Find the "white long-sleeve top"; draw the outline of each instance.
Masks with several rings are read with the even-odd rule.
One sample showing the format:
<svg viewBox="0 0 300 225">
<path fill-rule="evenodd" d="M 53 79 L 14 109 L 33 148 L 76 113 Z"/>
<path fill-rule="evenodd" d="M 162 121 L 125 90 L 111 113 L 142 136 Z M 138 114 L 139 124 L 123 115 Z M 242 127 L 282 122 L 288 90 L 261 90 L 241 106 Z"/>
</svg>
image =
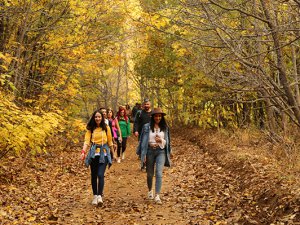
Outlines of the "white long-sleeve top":
<svg viewBox="0 0 300 225">
<path fill-rule="evenodd" d="M 158 129 L 154 128 L 154 132 L 153 133 L 151 129 L 150 128 L 149 137 L 149 145 L 158 144 L 161 149 L 164 149 L 166 144 L 165 136 L 165 132 L 161 131 L 158 127 Z M 155 140 L 155 137 L 158 136 L 162 139 L 162 142 L 161 143 L 157 143 Z"/>
</svg>

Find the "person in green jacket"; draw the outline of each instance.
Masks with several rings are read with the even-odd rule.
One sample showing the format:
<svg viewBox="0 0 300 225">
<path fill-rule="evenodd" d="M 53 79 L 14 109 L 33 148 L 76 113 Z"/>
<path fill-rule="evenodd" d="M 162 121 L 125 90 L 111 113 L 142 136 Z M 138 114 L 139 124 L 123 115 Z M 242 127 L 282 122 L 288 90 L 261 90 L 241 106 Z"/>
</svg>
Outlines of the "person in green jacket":
<svg viewBox="0 0 300 225">
<path fill-rule="evenodd" d="M 130 120 L 126 113 L 126 111 L 125 107 L 120 107 L 116 117 L 118 121 L 120 129 L 121 129 L 121 137 L 123 138 L 118 141 L 117 156 L 117 162 L 120 163 L 122 158 L 123 161 L 125 158 L 125 152 L 127 143 L 127 139 L 130 135 L 131 133 Z"/>
</svg>

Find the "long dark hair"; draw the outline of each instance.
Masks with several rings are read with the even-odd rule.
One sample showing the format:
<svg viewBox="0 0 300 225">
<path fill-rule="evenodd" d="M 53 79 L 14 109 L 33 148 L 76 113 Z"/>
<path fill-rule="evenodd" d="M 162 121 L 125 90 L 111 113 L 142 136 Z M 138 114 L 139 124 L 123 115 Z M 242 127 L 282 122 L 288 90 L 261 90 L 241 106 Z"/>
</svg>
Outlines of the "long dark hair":
<svg viewBox="0 0 300 225">
<path fill-rule="evenodd" d="M 105 119 L 101 111 L 102 110 L 95 110 L 89 120 L 87 124 L 86 128 L 92 132 L 96 129 L 97 125 L 95 121 L 95 115 L 96 113 L 100 113 L 102 117 L 100 124 L 100 128 L 103 128 L 101 129 L 107 131 L 105 120 Z"/>
<path fill-rule="evenodd" d="M 166 131 L 168 127 L 168 125 L 163 114 L 161 114 L 162 116 L 161 120 L 158 125 L 159 125 L 161 131 Z M 152 131 L 153 133 L 154 131 L 154 123 L 155 125 L 154 116 L 155 115 L 154 113 L 151 117 L 150 122 L 150 127 Z"/>
</svg>

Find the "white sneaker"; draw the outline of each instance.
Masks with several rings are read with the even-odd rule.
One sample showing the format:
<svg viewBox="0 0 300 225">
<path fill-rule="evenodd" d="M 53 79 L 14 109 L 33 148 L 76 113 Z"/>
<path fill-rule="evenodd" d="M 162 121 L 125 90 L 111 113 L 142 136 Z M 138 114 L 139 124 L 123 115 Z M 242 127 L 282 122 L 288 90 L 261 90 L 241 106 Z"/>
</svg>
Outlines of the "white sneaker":
<svg viewBox="0 0 300 225">
<path fill-rule="evenodd" d="M 103 203 L 102 197 L 103 196 L 99 195 L 97 197 L 97 204 L 98 204 L 102 205 Z"/>
<path fill-rule="evenodd" d="M 97 205 L 98 204 L 97 195 L 94 195 L 92 202 L 92 205 Z"/>
<path fill-rule="evenodd" d="M 159 196 L 160 195 L 156 195 L 154 201 L 158 204 L 162 204 L 161 200 Z"/>
<path fill-rule="evenodd" d="M 153 190 L 152 190 L 148 192 L 148 199 L 153 199 L 154 198 L 153 194 Z"/>
<path fill-rule="evenodd" d="M 122 160 L 126 159 L 125 158 L 125 153 L 122 153 Z"/>
<path fill-rule="evenodd" d="M 121 162 L 121 158 L 119 157 L 118 156 L 117 163 L 120 163 Z"/>
</svg>

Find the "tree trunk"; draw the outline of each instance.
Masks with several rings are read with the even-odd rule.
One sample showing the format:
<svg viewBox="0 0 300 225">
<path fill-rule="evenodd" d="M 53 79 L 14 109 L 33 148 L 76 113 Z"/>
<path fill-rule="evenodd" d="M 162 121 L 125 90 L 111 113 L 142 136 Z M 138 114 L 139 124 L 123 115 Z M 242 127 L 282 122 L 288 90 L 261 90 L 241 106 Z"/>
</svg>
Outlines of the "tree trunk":
<svg viewBox="0 0 300 225">
<path fill-rule="evenodd" d="M 299 86 L 300 78 L 299 80 L 300 72 L 300 59 L 299 54 L 300 52 L 298 47 L 297 47 L 293 45 L 291 46 L 292 50 L 292 54 L 293 68 L 294 72 L 295 86 L 295 97 L 298 105 L 300 106 L 300 93 Z M 297 52 L 296 49 L 296 47 L 297 48 Z"/>
<path fill-rule="evenodd" d="M 263 8 L 265 16 L 268 21 L 268 25 L 270 29 L 272 32 L 272 36 L 274 44 L 274 48 L 276 53 L 277 59 L 277 66 L 276 64 L 281 85 L 283 86 L 283 89 L 287 98 L 287 101 L 289 105 L 294 113 L 295 118 L 298 122 L 298 126 L 300 126 L 300 108 L 294 96 L 291 88 L 288 82 L 286 71 L 284 64 L 282 49 L 280 45 L 280 41 L 279 37 L 278 28 L 276 25 L 276 21 L 274 21 L 271 17 L 270 13 L 266 4 L 267 0 L 261 0 L 261 4 Z"/>
</svg>

